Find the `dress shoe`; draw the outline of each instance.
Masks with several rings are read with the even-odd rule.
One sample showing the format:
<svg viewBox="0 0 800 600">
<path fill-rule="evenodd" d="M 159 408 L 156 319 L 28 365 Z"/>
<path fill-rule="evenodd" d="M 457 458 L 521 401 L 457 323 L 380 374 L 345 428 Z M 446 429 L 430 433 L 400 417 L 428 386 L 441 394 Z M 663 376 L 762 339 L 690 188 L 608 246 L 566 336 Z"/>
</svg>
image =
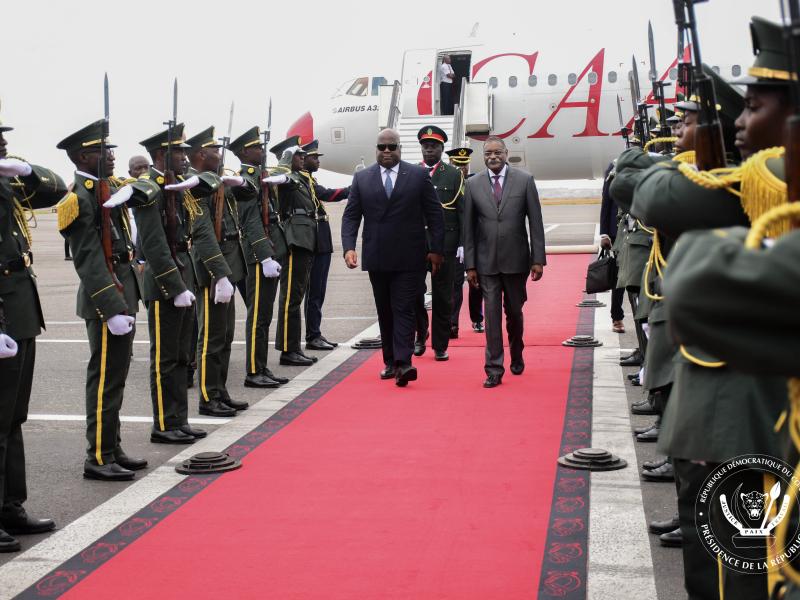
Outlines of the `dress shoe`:
<svg viewBox="0 0 800 600">
<path fill-rule="evenodd" d="M 521 375 L 525 369 L 525 365 L 523 361 L 512 361 L 510 366 L 510 370 L 513 375 Z"/>
<path fill-rule="evenodd" d="M 99 465 L 86 461 L 84 464 L 83 478 L 106 481 L 124 481 L 133 480 L 135 476 L 134 472 L 121 466 L 116 463 L 112 463 L 104 465 Z"/>
<path fill-rule="evenodd" d="M 129 470 L 134 471 L 143 469 L 147 467 L 148 461 L 145 459 L 129 457 L 124 451 L 119 451 L 114 453 L 115 462 L 122 467 Z"/>
<path fill-rule="evenodd" d="M 472 328 L 475 333 L 482 333 L 485 331 L 483 323 L 479 322 L 476 322 L 472 324 Z"/>
<path fill-rule="evenodd" d="M 492 374 L 494 375 L 488 375 L 486 379 L 483 384 L 483 387 L 488 388 L 493 388 L 499 386 L 502 382 L 502 375 Z"/>
<path fill-rule="evenodd" d="M 264 368 L 260 373 L 277 382 L 281 385 L 287 384 L 290 380 L 287 378 L 275 375 L 270 369 Z"/>
<path fill-rule="evenodd" d="M 279 382 L 272 379 L 262 373 L 257 373 L 255 374 L 249 374 L 245 377 L 244 384 L 245 387 L 263 388 L 276 388 L 280 386 Z"/>
<path fill-rule="evenodd" d="M 634 379 L 639 378 L 639 372 L 634 372 L 636 373 L 631 373 L 626 375 L 627 380 L 629 380 L 629 381 Z"/>
<path fill-rule="evenodd" d="M 624 367 L 641 366 L 643 361 L 643 358 L 640 351 L 636 350 L 635 352 L 626 358 L 621 359 L 619 364 Z"/>
<path fill-rule="evenodd" d="M 448 355 L 447 351 L 439 351 L 437 350 L 434 357 L 436 362 L 437 361 L 448 361 L 449 359 L 449 355 Z"/>
<path fill-rule="evenodd" d="M 187 423 L 179 428 L 180 431 L 196 439 L 201 439 L 207 437 L 208 433 L 204 430 L 192 427 Z"/>
<path fill-rule="evenodd" d="M 659 427 L 655 425 L 647 431 L 636 435 L 636 440 L 639 442 L 655 442 L 658 440 L 660 429 Z"/>
<path fill-rule="evenodd" d="M 249 409 L 249 403 L 245 401 L 240 401 L 232 399 L 226 392 L 224 396 L 218 399 L 221 403 L 237 411 L 241 411 Z"/>
<path fill-rule="evenodd" d="M 612 324 L 612 331 L 616 333 L 625 333 L 625 329 L 623 321 L 619 320 L 614 320 Z"/>
<path fill-rule="evenodd" d="M 681 547 L 683 541 L 682 534 L 680 528 L 676 528 L 675 530 L 659 535 L 660 545 L 667 547 Z"/>
<path fill-rule="evenodd" d="M 416 338 L 413 352 L 414 356 L 420 357 L 425 353 L 426 349 L 425 339 Z"/>
<path fill-rule="evenodd" d="M 639 434 L 644 433 L 650 431 L 653 427 L 657 427 L 659 423 L 655 422 L 654 423 L 647 425 L 643 427 L 638 427 L 633 429 L 633 433 L 638 435 Z"/>
<path fill-rule="evenodd" d="M 310 341 L 307 341 L 305 347 L 310 350 L 325 351 L 329 351 L 334 349 L 334 346 L 330 344 L 325 341 L 320 337 Z"/>
<path fill-rule="evenodd" d="M 314 363 L 318 362 L 318 358 L 315 356 L 310 356 L 305 354 L 302 350 L 298 350 L 298 354 L 308 360 L 311 360 L 313 364 Z"/>
<path fill-rule="evenodd" d="M 639 387 L 642 385 L 641 382 L 640 377 L 636 377 L 630 380 L 630 384 L 635 387 Z"/>
<path fill-rule="evenodd" d="M 380 373 L 380 380 L 386 380 L 390 379 L 395 378 L 396 373 L 394 367 L 387 365 Z"/>
<path fill-rule="evenodd" d="M 637 415 L 654 415 L 658 414 L 651 395 L 641 404 L 637 403 L 631 406 L 631 413 Z"/>
<path fill-rule="evenodd" d="M 48 518 L 38 519 L 30 517 L 23 509 L 21 513 L 13 514 L 0 514 L 0 526 L 7 534 L 38 534 L 48 532 L 55 529 L 55 524 L 53 520 Z"/>
<path fill-rule="evenodd" d="M 674 481 L 674 472 L 673 465 L 667 462 L 663 465 L 655 469 L 644 469 L 641 471 L 641 475 L 644 480 L 658 482 L 669 482 Z"/>
<path fill-rule="evenodd" d="M 417 380 L 417 368 L 411 366 L 396 367 L 395 382 L 398 387 L 405 387 L 411 381 Z"/>
<path fill-rule="evenodd" d="M 215 398 L 208 401 L 200 401 L 199 410 L 199 414 L 216 417 L 232 417 L 236 415 L 236 410 L 224 404 L 217 399 Z"/>
<path fill-rule="evenodd" d="M 280 365 L 291 366 L 301 366 L 305 367 L 310 366 L 314 363 L 314 361 L 297 352 L 283 352 L 280 357 L 279 362 Z"/>
<path fill-rule="evenodd" d="M 648 530 L 650 533 L 659 535 L 672 532 L 679 528 L 679 519 L 677 515 L 672 518 L 662 521 L 653 521 L 649 523 Z"/>
<path fill-rule="evenodd" d="M 195 438 L 178 429 L 162 431 L 154 429 L 151 432 L 150 441 L 153 443 L 178 444 L 190 444 L 194 442 Z"/>
<path fill-rule="evenodd" d="M 334 347 L 334 348 L 339 346 L 339 343 L 330 341 L 325 337 L 321 335 L 320 334 L 320 339 L 324 342 Z"/>
<path fill-rule="evenodd" d="M 667 463 L 669 460 L 667 456 L 662 458 L 651 461 L 644 461 L 642 464 L 643 469 L 649 470 L 656 469 Z"/>
<path fill-rule="evenodd" d="M 459 327 L 457 326 L 451 326 L 449 336 L 450 339 L 458 339 L 459 335 Z"/>
<path fill-rule="evenodd" d="M 4 531 L 0 528 L 0 553 L 9 552 L 16 552 L 21 550 L 20 542 Z"/>
</svg>

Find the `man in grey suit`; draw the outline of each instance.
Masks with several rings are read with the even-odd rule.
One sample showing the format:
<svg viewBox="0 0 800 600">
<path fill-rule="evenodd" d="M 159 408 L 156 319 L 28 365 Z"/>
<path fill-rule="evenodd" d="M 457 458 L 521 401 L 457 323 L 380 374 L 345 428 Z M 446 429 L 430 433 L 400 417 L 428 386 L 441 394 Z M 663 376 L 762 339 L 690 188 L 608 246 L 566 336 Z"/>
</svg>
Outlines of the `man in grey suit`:
<svg viewBox="0 0 800 600">
<path fill-rule="evenodd" d="M 524 371 L 523 350 L 523 322 L 522 307 L 527 299 L 526 284 L 529 272 L 533 282 L 541 279 L 546 262 L 543 224 L 537 189 L 532 175 L 507 165 L 508 152 L 502 139 L 492 136 L 484 142 L 484 160 L 488 169 L 467 180 L 464 202 L 463 225 L 464 260 L 470 285 L 481 289 L 484 301 L 486 345 L 484 387 L 491 388 L 502 383 L 504 357 L 501 310 L 505 306 L 511 361 L 510 371 L 517 376 Z M 526 230 L 526 218 L 531 235 Z"/>
</svg>

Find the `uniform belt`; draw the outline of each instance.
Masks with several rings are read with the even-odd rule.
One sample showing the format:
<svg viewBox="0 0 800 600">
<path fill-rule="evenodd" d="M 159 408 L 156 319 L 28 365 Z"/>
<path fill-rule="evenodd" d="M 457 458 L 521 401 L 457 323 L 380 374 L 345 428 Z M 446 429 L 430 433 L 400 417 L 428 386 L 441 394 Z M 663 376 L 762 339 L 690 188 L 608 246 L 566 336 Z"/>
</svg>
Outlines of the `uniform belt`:
<svg viewBox="0 0 800 600">
<path fill-rule="evenodd" d="M 239 232 L 234 232 L 236 233 L 224 235 L 222 241 L 237 241 L 241 238 Z"/>
<path fill-rule="evenodd" d="M 290 213 L 291 216 L 298 215 L 308 216 L 316 218 L 316 213 L 314 212 L 310 212 L 305 209 L 299 208 L 295 209 L 293 209 Z"/>
<path fill-rule="evenodd" d="M 117 264 L 126 264 L 132 261 L 132 253 L 128 252 L 120 252 L 111 256 L 112 263 Z"/>
<path fill-rule="evenodd" d="M 7 276 L 12 272 L 17 271 L 21 271 L 25 269 L 33 263 L 33 256 L 31 252 L 25 252 L 23 255 L 6 262 L 0 262 L 0 274 Z"/>
</svg>

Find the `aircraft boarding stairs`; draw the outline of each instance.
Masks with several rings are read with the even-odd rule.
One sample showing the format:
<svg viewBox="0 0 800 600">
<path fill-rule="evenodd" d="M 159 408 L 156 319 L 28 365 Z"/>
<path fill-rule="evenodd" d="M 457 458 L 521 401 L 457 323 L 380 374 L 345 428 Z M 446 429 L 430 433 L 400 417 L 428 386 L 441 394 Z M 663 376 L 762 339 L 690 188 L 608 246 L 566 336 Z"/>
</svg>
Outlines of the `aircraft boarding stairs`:
<svg viewBox="0 0 800 600">
<path fill-rule="evenodd" d="M 400 138 L 402 149 L 402 159 L 407 162 L 414 164 L 419 164 L 422 160 L 421 147 L 418 141 L 417 135 L 420 129 L 425 126 L 436 126 L 444 130 L 448 137 L 448 141 L 445 145 L 445 150 L 451 150 L 453 141 L 454 116 L 414 116 L 401 116 L 396 127 L 400 134 Z"/>
</svg>

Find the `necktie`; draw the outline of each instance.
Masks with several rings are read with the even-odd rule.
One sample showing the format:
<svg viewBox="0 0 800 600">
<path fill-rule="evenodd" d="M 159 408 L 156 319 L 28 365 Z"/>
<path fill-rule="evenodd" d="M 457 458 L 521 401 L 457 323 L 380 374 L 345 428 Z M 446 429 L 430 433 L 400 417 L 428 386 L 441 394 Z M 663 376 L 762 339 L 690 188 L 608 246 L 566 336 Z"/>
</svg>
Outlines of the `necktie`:
<svg viewBox="0 0 800 600">
<path fill-rule="evenodd" d="M 386 169 L 385 174 L 386 174 L 385 181 L 385 185 L 384 185 L 386 193 L 387 198 L 390 198 L 393 190 L 393 186 L 391 176 L 391 171 Z"/>
<path fill-rule="evenodd" d="M 502 194 L 502 188 L 500 184 L 500 175 L 494 175 L 493 177 L 494 181 L 493 186 L 493 194 L 497 204 L 499 208 L 501 202 Z"/>
</svg>

